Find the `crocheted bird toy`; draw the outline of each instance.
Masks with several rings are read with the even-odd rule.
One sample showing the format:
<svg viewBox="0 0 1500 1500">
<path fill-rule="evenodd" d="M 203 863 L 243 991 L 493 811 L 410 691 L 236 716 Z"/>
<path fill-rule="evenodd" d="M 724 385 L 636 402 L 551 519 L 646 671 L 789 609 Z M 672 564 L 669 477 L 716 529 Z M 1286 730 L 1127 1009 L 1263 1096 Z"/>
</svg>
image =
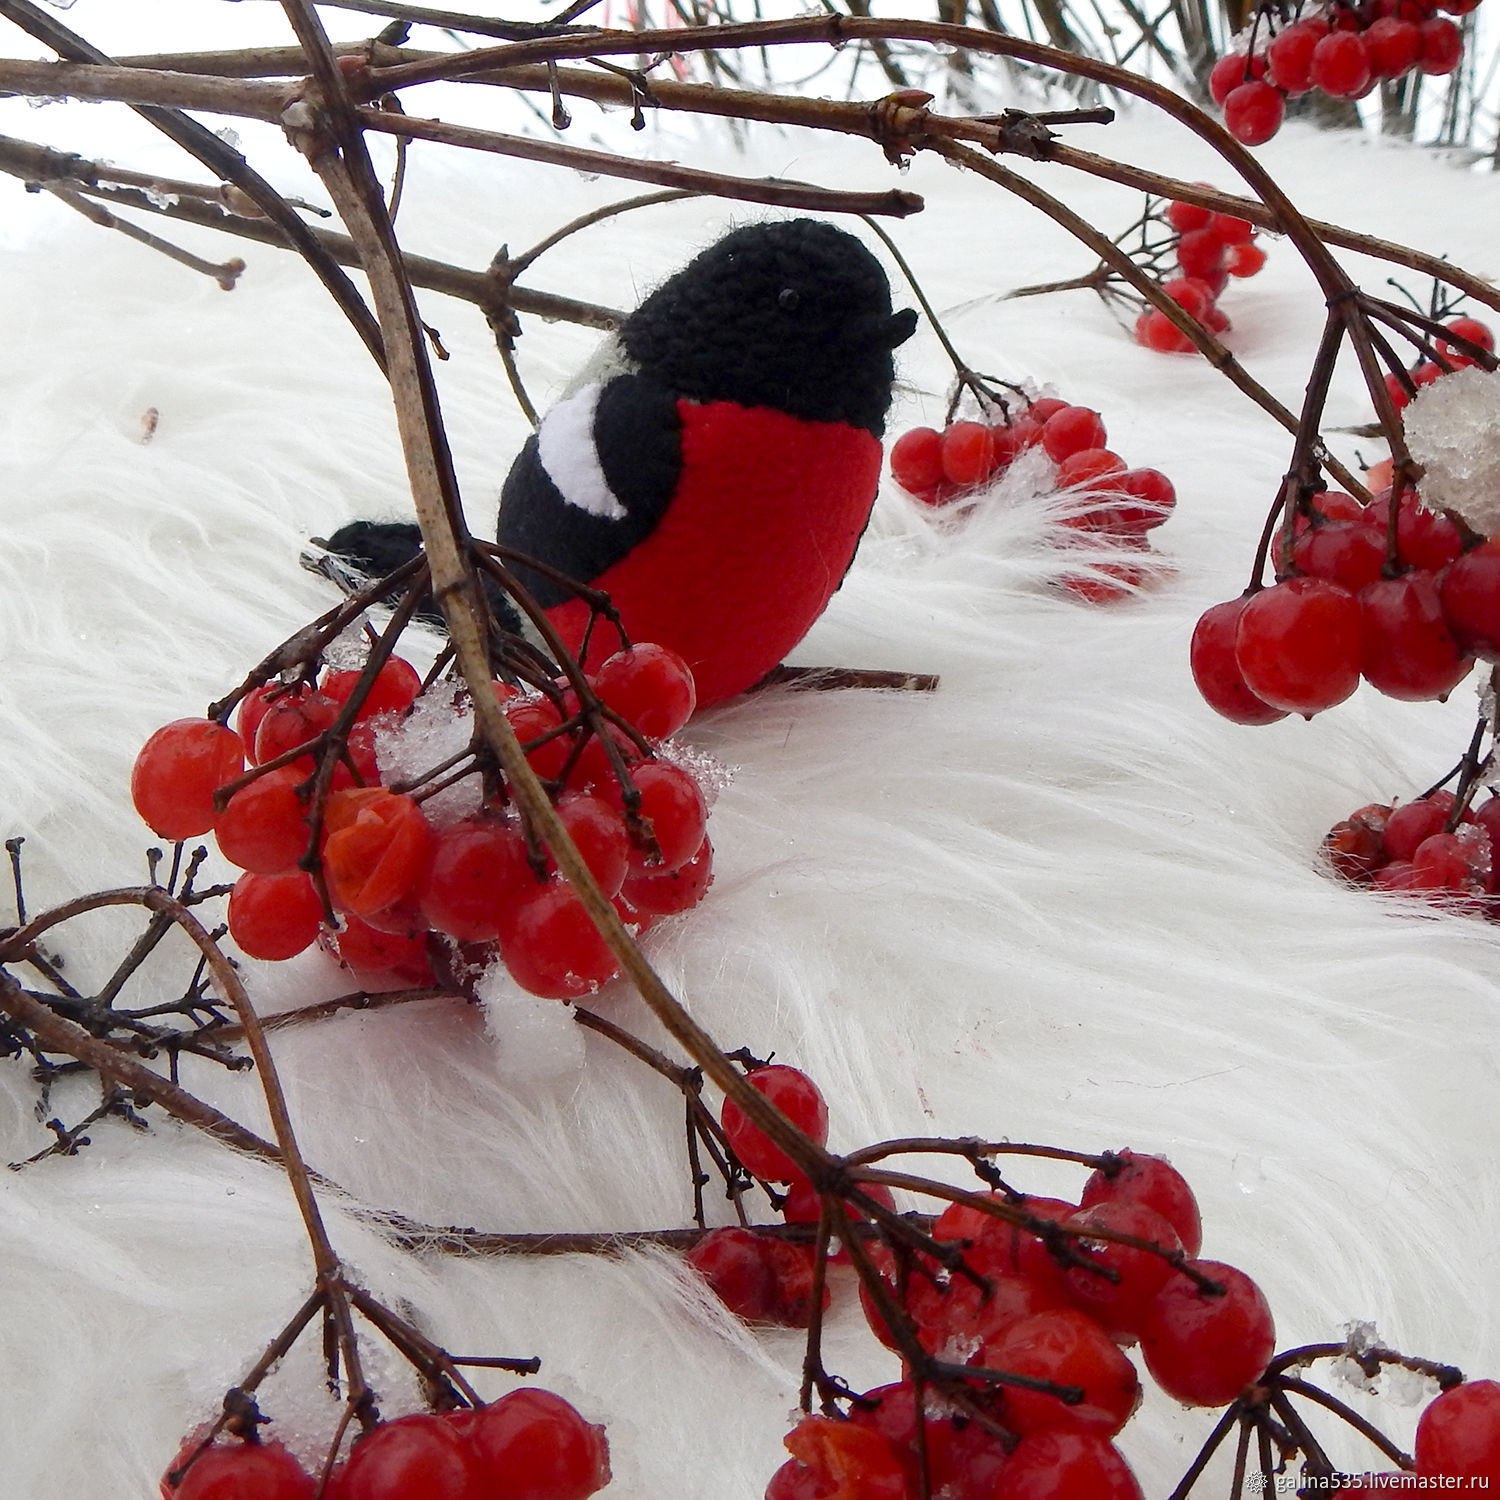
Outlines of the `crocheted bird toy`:
<svg viewBox="0 0 1500 1500">
<path fill-rule="evenodd" d="M 871 512 L 879 480 L 882 437 L 894 379 L 893 350 L 913 333 L 915 311 L 892 312 L 889 284 L 875 257 L 850 234 L 822 221 L 797 219 L 744 226 L 725 235 L 649 295 L 592 359 L 522 448 L 502 488 L 496 539 L 579 582 L 609 593 L 630 638 L 669 645 L 693 667 L 700 707 L 731 697 L 760 681 L 802 640 L 846 575 Z M 373 576 L 393 569 L 419 545 L 414 528 L 357 522 L 330 537 L 328 549 Z M 581 649 L 590 610 L 553 577 L 524 567 L 517 570 L 571 651 Z M 612 631 L 595 627 L 588 654 L 601 660 L 620 646 Z"/>
</svg>

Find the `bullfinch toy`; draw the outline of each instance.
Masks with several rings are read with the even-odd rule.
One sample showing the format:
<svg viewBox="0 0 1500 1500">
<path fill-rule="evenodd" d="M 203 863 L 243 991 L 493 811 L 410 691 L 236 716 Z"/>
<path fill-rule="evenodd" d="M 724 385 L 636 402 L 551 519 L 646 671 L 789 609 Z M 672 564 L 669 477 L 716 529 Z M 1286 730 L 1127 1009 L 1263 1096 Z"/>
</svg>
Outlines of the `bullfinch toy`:
<svg viewBox="0 0 1500 1500">
<path fill-rule="evenodd" d="M 650 294 L 590 362 L 520 451 L 502 489 L 496 540 L 610 595 L 631 638 L 670 646 L 694 671 L 700 707 L 753 687 L 801 641 L 844 578 L 870 515 L 878 486 L 883 431 L 894 379 L 893 351 L 916 327 L 912 309 L 893 313 L 886 275 L 872 254 L 850 234 L 822 221 L 800 219 L 744 226 L 726 235 Z M 330 538 L 329 548 L 365 572 L 388 572 L 417 546 L 415 528 L 353 524 Z M 521 567 L 517 570 L 571 650 L 581 647 L 590 610 L 553 579 Z M 612 631 L 596 629 L 589 654 L 601 660 L 618 646 Z"/>
</svg>

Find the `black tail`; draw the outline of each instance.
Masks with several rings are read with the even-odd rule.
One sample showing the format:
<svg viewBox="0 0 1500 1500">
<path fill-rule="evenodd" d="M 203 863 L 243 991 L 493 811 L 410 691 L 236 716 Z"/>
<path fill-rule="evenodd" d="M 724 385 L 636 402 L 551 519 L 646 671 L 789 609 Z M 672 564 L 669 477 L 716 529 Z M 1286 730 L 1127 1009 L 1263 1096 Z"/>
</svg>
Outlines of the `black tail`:
<svg viewBox="0 0 1500 1500">
<path fill-rule="evenodd" d="M 355 573 L 371 580 L 383 578 L 423 551 L 420 528 L 412 523 L 381 523 L 360 520 L 352 522 L 340 528 L 321 546 Z M 486 577 L 482 580 L 498 623 L 504 628 L 519 634 L 522 629 L 521 620 L 512 603 L 499 587 Z M 419 603 L 415 612 L 417 617 L 442 629 L 444 621 L 429 592 Z"/>
</svg>

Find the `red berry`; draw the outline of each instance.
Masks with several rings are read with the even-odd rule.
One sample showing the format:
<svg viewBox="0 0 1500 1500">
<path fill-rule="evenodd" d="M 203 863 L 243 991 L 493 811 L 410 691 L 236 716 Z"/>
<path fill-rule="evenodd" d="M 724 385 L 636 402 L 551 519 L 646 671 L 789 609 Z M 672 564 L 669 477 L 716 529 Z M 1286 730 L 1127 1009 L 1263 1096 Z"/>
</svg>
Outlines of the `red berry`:
<svg viewBox="0 0 1500 1500">
<path fill-rule="evenodd" d="M 1211 216 L 1209 229 L 1225 247 L 1249 244 L 1254 238 L 1256 231 L 1253 225 L 1248 220 L 1232 215 L 1214 212 Z"/>
<path fill-rule="evenodd" d="M 285 960 L 307 949 L 317 938 L 324 911 L 310 877 L 299 869 L 287 873 L 266 875 L 249 873 L 241 876 L 231 892 L 227 913 L 230 936 L 245 955 L 266 960 Z"/>
<path fill-rule="evenodd" d="M 569 1402 L 549 1391 L 527 1387 L 513 1391 L 475 1412 L 466 1430 L 484 1486 L 481 1494 L 512 1500 L 585 1500 L 610 1483 L 609 1448 L 604 1426 L 589 1423 Z"/>
<path fill-rule="evenodd" d="M 564 717 L 551 698 L 537 697 L 508 702 L 503 709 L 513 731 L 525 750 L 528 762 L 537 776 L 544 780 L 558 780 L 572 757 L 573 736 L 560 732 Z"/>
<path fill-rule="evenodd" d="M 690 667 L 677 653 L 664 646 L 648 642 L 626 648 L 607 659 L 592 678 L 592 685 L 602 701 L 649 739 L 663 739 L 678 732 L 687 723 L 696 706 L 696 688 Z"/>
<path fill-rule="evenodd" d="M 264 764 L 315 740 L 331 727 L 338 715 L 340 705 L 320 691 L 298 695 L 286 694 L 269 704 L 256 732 L 254 754 L 255 763 Z M 292 762 L 306 774 L 311 774 L 313 763 L 311 753 Z"/>
<path fill-rule="evenodd" d="M 1487 891 L 1490 884 L 1493 866 L 1493 849 L 1488 831 L 1472 824 L 1462 824 L 1454 832 L 1433 834 L 1418 846 L 1412 857 L 1412 889 L 1479 895 Z"/>
<path fill-rule="evenodd" d="M 942 435 L 931 427 L 917 427 L 905 433 L 893 443 L 890 452 L 890 465 L 893 478 L 909 493 L 920 496 L 937 489 L 946 477 L 942 462 Z"/>
<path fill-rule="evenodd" d="M 1340 99 L 1354 99 L 1364 93 L 1371 83 L 1372 73 L 1370 58 L 1362 36 L 1355 32 L 1335 31 L 1319 40 L 1313 52 L 1309 71 L 1313 84 L 1332 97 Z"/>
<path fill-rule="evenodd" d="M 564 795 L 556 804 L 557 814 L 600 887 L 608 897 L 617 894 L 624 884 L 629 866 L 630 844 L 624 821 L 618 808 L 603 797 L 589 793 L 575 792 Z"/>
<path fill-rule="evenodd" d="M 1362 615 L 1357 597 L 1336 585 L 1310 578 L 1292 578 L 1253 595 L 1241 611 L 1235 637 L 1235 655 L 1246 687 L 1256 697 L 1273 707 L 1310 716 L 1343 701 L 1358 687 L 1362 649 Z"/>
<path fill-rule="evenodd" d="M 1369 804 L 1334 826 L 1324 838 L 1323 851 L 1337 875 L 1354 883 L 1365 884 L 1388 860 L 1384 840 L 1384 831 L 1392 810 L 1388 805 Z"/>
<path fill-rule="evenodd" d="M 1148 1369 L 1165 1392 L 1187 1405 L 1224 1407 L 1261 1374 L 1275 1350 L 1274 1324 L 1267 1301 L 1254 1281 L 1236 1268 L 1212 1261 L 1195 1261 L 1192 1267 L 1223 1287 L 1223 1295 L 1209 1295 L 1185 1274 L 1173 1273 L 1140 1328 L 1141 1349 Z"/>
<path fill-rule="evenodd" d="M 822 1490 L 808 1490 L 807 1494 L 863 1500 L 907 1500 L 908 1477 L 903 1457 L 889 1440 L 873 1429 L 850 1422 L 819 1416 L 806 1416 L 785 1436 L 784 1443 L 804 1469 L 808 1470 L 822 1483 Z"/>
<path fill-rule="evenodd" d="M 1293 545 L 1292 562 L 1296 570 L 1310 577 L 1334 583 L 1355 594 L 1381 579 L 1386 559 L 1385 537 L 1374 526 L 1364 523 L 1334 522 L 1306 529 Z"/>
<path fill-rule="evenodd" d="M 1420 34 L 1418 26 L 1412 21 L 1393 16 L 1376 19 L 1365 31 L 1364 38 L 1374 77 L 1383 80 L 1393 80 L 1410 71 L 1416 64 L 1420 50 Z"/>
<path fill-rule="evenodd" d="M 531 993 L 547 998 L 573 999 L 593 992 L 619 975 L 619 962 L 601 936 L 577 894 L 556 876 L 510 912 L 501 937 L 503 961 L 515 982 Z"/>
<path fill-rule="evenodd" d="M 408 1415 L 379 1425 L 354 1443 L 348 1459 L 331 1489 L 334 1500 L 481 1500 L 485 1493 L 483 1470 L 465 1436 L 451 1423 L 432 1413 Z"/>
<path fill-rule="evenodd" d="M 1251 54 L 1235 53 L 1223 56 L 1214 65 L 1210 72 L 1208 83 L 1210 94 L 1215 103 L 1222 106 L 1229 93 L 1237 86 L 1262 77 L 1266 69 L 1264 56 Z"/>
<path fill-rule="evenodd" d="M 424 874 L 433 836 L 419 805 L 408 797 L 378 786 L 349 788 L 330 795 L 324 810 L 323 870 L 334 905 L 370 920 L 414 894 Z"/>
<path fill-rule="evenodd" d="M 1429 837 L 1442 831 L 1451 814 L 1456 800 L 1451 792 L 1440 791 L 1396 807 L 1391 813 L 1384 830 L 1385 851 L 1391 861 L 1411 862 L 1418 846 Z"/>
<path fill-rule="evenodd" d="M 952 484 L 966 488 L 981 484 L 997 470 L 999 463 L 994 431 L 988 424 L 972 421 L 959 421 L 950 425 L 942 435 L 941 458 L 944 475 Z"/>
<path fill-rule="evenodd" d="M 1248 146 L 1260 145 L 1272 138 L 1280 130 L 1285 114 L 1285 94 L 1266 81 L 1254 81 L 1239 85 L 1226 96 L 1223 104 L 1225 128 L 1241 143 Z"/>
<path fill-rule="evenodd" d="M 655 844 L 641 843 L 630 849 L 630 866 L 633 871 L 650 874 L 674 871 L 687 863 L 701 849 L 706 831 L 707 810 L 700 786 L 688 772 L 664 761 L 644 762 L 633 771 L 633 779 L 640 798 L 638 812 Z"/>
<path fill-rule="evenodd" d="M 729 1310 L 744 1321 L 798 1328 L 808 1328 L 813 1310 L 813 1246 L 796 1244 L 740 1227 L 713 1230 L 686 1252 L 685 1260 L 698 1271 Z"/>
<path fill-rule="evenodd" d="M 1026 416 L 1036 426 L 1038 442 L 1040 439 L 1040 430 L 1053 415 L 1067 408 L 1072 404 L 1059 397 L 1036 397 L 1028 406 Z"/>
<path fill-rule="evenodd" d="M 1463 1383 L 1440 1394 L 1426 1407 L 1418 1424 L 1414 1448 L 1417 1476 L 1484 1479 L 1490 1488 L 1500 1487 L 1500 1384 L 1493 1380 L 1477 1380 Z"/>
<path fill-rule="evenodd" d="M 1440 17 L 1424 21 L 1419 25 L 1420 41 L 1417 67 L 1423 74 L 1438 76 L 1449 74 L 1456 70 L 1462 57 L 1463 47 L 1462 33 L 1452 21 Z"/>
<path fill-rule="evenodd" d="M 1126 467 L 1123 459 L 1108 449 L 1102 448 L 1089 448 L 1072 453 L 1059 464 L 1057 482 L 1059 488 L 1088 485 L 1093 481 L 1108 475 L 1124 472 Z"/>
<path fill-rule="evenodd" d="M 1174 353 L 1193 353 L 1197 347 L 1189 337 L 1174 324 L 1159 309 L 1152 309 L 1141 314 L 1135 325 L 1135 336 L 1138 343 L 1157 352 Z"/>
<path fill-rule="evenodd" d="M 1225 242 L 1211 226 L 1183 234 L 1177 248 L 1177 257 L 1179 265 L 1186 276 L 1201 279 L 1213 286 L 1215 276 L 1221 275 L 1225 254 Z"/>
<path fill-rule="evenodd" d="M 294 868 L 307 851 L 310 836 L 306 804 L 298 791 L 305 778 L 293 767 L 288 766 L 262 775 L 236 792 L 217 816 L 213 830 L 223 856 L 242 869 L 262 874 L 278 874 Z"/>
<path fill-rule="evenodd" d="M 138 813 L 158 836 L 175 842 L 207 833 L 215 821 L 214 793 L 241 773 L 244 765 L 242 742 L 232 730 L 212 720 L 187 718 L 172 722 L 153 733 L 137 755 L 131 775 L 131 797 Z"/>
<path fill-rule="evenodd" d="M 341 929 L 335 933 L 324 930 L 323 940 L 341 962 L 347 965 L 367 987 L 371 977 L 387 974 L 409 986 L 431 985 L 435 980 L 428 954 L 426 934 L 407 936 L 380 931 L 352 915 L 344 915 Z"/>
<path fill-rule="evenodd" d="M 421 691 L 421 676 L 409 662 L 393 655 L 382 664 L 371 684 L 367 695 L 357 711 L 356 720 L 363 721 L 383 713 L 401 714 L 415 702 Z M 330 672 L 320 684 L 320 691 L 341 707 L 349 701 L 363 671 L 350 669 Z"/>
<path fill-rule="evenodd" d="M 1176 504 L 1175 489 L 1170 480 L 1158 470 L 1148 468 L 1127 470 L 1108 477 L 1099 487 L 1119 497 L 1108 509 L 1108 524 L 1111 529 L 1130 534 L 1140 535 L 1164 523 L 1169 517 Z"/>
<path fill-rule="evenodd" d="M 1448 320 L 1444 326 L 1450 334 L 1486 352 L 1494 353 L 1495 337 L 1489 326 L 1470 316 L 1458 316 Z M 1465 351 L 1447 339 L 1439 338 L 1436 345 L 1437 353 L 1453 365 L 1466 365 L 1476 363 L 1473 351 Z"/>
<path fill-rule="evenodd" d="M 1246 725 L 1266 725 L 1286 717 L 1287 710 L 1273 707 L 1253 693 L 1247 685 L 1235 651 L 1235 645 L 1240 619 L 1252 596 L 1243 596 L 1211 607 L 1199 620 L 1193 633 L 1190 649 L 1191 670 L 1197 688 L 1210 707 L 1231 721 Z"/>
<path fill-rule="evenodd" d="M 828 1110 L 823 1095 L 814 1082 L 799 1070 L 783 1064 L 773 1064 L 751 1070 L 744 1081 L 763 1095 L 817 1146 L 825 1145 L 828 1133 Z M 759 1178 L 773 1182 L 790 1182 L 801 1174 L 797 1164 L 749 1118 L 732 1098 L 725 1098 L 721 1117 L 722 1127 L 732 1149 L 746 1169 Z"/>
<path fill-rule="evenodd" d="M 440 830 L 433 839 L 428 863 L 414 892 L 424 918 L 431 928 L 462 942 L 489 941 L 499 936 L 515 906 L 538 890 L 539 880 L 531 865 L 524 836 L 510 820 L 477 817 Z"/>
<path fill-rule="evenodd" d="M 162 1500 L 312 1500 L 318 1486 L 282 1444 L 276 1441 L 252 1443 L 236 1442 L 213 1445 L 202 1452 L 173 1487 L 164 1475 L 160 1485 Z M 180 1453 L 172 1468 L 176 1469 L 184 1456 Z M 184 1449 L 197 1446 L 189 1440 Z"/>
<path fill-rule="evenodd" d="M 994 1489 L 984 1500 L 1143 1500 L 1143 1492 L 1122 1455 L 1108 1440 L 1087 1432 L 1042 1431 L 1025 1436 L 1012 1453 Z"/>
<path fill-rule="evenodd" d="M 311 690 L 306 683 L 299 683 L 290 689 L 277 679 L 273 679 L 250 690 L 241 700 L 235 715 L 235 728 L 246 748 L 246 753 L 252 755 L 259 726 L 272 703 L 287 695 L 302 696 Z"/>
<path fill-rule="evenodd" d="M 1308 92 L 1312 87 L 1311 66 L 1314 49 L 1330 28 L 1324 18 L 1299 22 L 1288 26 L 1272 39 L 1267 48 L 1268 77 L 1286 94 L 1295 96 Z"/>
<path fill-rule="evenodd" d="M 1173 1269 L 1164 1256 L 1106 1239 L 1085 1238 L 1074 1241 L 1074 1252 L 1087 1264 L 1068 1267 L 1064 1274 L 1072 1303 L 1101 1323 L 1113 1335 L 1134 1335 L 1152 1302 Z M 1181 1252 L 1182 1244 L 1171 1224 L 1160 1213 L 1138 1201 L 1118 1199 L 1083 1208 L 1063 1222 L 1066 1228 L 1084 1230 L 1102 1229 L 1129 1234 L 1171 1253 Z"/>
<path fill-rule="evenodd" d="M 701 902 L 713 879 L 713 850 L 710 840 L 706 837 L 694 857 L 676 870 L 659 872 L 634 872 L 628 875 L 621 890 L 624 899 L 637 911 L 654 917 L 671 915 L 690 910 Z"/>
<path fill-rule="evenodd" d="M 1490 539 L 1453 561 L 1439 576 L 1439 592 L 1445 620 L 1463 650 L 1488 662 L 1500 662 L 1500 539 Z"/>
<path fill-rule="evenodd" d="M 1426 572 L 1412 572 L 1395 579 L 1379 579 L 1363 588 L 1359 596 L 1363 616 L 1364 644 L 1360 670 L 1367 681 L 1385 695 L 1406 701 L 1442 700 L 1472 669 L 1473 659 L 1462 654 L 1444 620 L 1435 579 Z"/>
<path fill-rule="evenodd" d="M 1224 267 L 1228 274 L 1237 278 L 1247 278 L 1257 274 L 1264 268 L 1267 259 L 1266 252 L 1256 244 L 1237 244 L 1226 247 L 1224 254 Z M 1250 145 L 1256 142 L 1245 142 Z"/>
<path fill-rule="evenodd" d="M 1140 1400 L 1139 1381 L 1133 1365 L 1095 1320 L 1074 1309 L 1044 1312 L 1023 1319 L 984 1343 L 974 1363 L 990 1368 L 1058 1384 L 1082 1387 L 1084 1399 L 1074 1405 L 1049 1392 L 1004 1386 L 1004 1425 L 1022 1435 L 1046 1429 L 1087 1430 L 1107 1438 L 1120 1430 Z"/>
<path fill-rule="evenodd" d="M 1085 449 L 1101 449 L 1105 447 L 1107 436 L 1104 424 L 1098 413 L 1085 407 L 1068 406 L 1054 413 L 1043 426 L 1041 443 L 1048 456 L 1058 463 Z"/>
<path fill-rule="evenodd" d="M 1127 1149 L 1116 1153 L 1115 1169 L 1098 1168 L 1084 1185 L 1079 1204 L 1085 1208 L 1112 1201 L 1128 1201 L 1144 1204 L 1165 1218 L 1177 1234 L 1186 1253 L 1195 1257 L 1201 1247 L 1202 1234 L 1200 1211 L 1193 1191 L 1181 1174 L 1164 1158 Z"/>
<path fill-rule="evenodd" d="M 1167 221 L 1180 235 L 1206 227 L 1211 217 L 1210 210 L 1197 205 L 1171 199 L 1167 204 L 1165 214 Z"/>
</svg>

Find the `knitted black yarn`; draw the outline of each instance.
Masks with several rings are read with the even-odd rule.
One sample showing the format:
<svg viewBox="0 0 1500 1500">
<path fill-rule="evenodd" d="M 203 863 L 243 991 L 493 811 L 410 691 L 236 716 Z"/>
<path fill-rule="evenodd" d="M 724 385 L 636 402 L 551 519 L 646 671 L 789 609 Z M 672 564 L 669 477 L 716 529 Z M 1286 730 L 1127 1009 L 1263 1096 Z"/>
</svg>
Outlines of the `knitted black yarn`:
<svg viewBox="0 0 1500 1500">
<path fill-rule="evenodd" d="M 698 401 L 726 400 L 774 408 L 809 420 L 842 421 L 882 436 L 895 373 L 891 351 L 913 332 L 917 315 L 909 310 L 892 315 L 888 281 L 877 259 L 852 235 L 820 220 L 799 219 L 750 225 L 727 234 L 648 296 L 622 327 L 620 337 L 627 354 L 658 383 Z"/>
</svg>

